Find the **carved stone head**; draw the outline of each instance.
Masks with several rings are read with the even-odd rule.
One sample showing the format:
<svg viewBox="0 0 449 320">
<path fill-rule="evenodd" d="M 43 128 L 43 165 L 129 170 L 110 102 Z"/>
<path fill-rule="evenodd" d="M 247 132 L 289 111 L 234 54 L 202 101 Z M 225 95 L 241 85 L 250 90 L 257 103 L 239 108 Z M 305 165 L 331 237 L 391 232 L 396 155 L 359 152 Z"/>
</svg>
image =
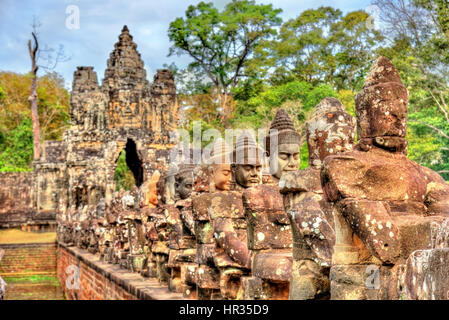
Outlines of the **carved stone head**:
<svg viewBox="0 0 449 320">
<path fill-rule="evenodd" d="M 299 170 L 300 164 L 300 156 L 299 152 L 300 144 L 300 136 L 295 129 L 292 121 L 287 112 L 283 109 L 279 109 L 277 112 L 275 117 L 270 126 L 270 133 L 266 139 L 266 150 L 267 154 L 270 158 L 270 173 L 279 180 L 283 172 Z M 276 139 L 277 137 L 277 145 L 276 143 Z"/>
<path fill-rule="evenodd" d="M 233 154 L 233 162 L 232 169 L 235 181 L 238 186 L 244 188 L 252 187 L 262 183 L 262 163 L 261 159 L 263 156 L 263 151 L 257 145 L 250 133 L 244 132 L 238 137 Z"/>
<path fill-rule="evenodd" d="M 211 191 L 217 190 L 222 191 L 226 191 L 230 190 L 231 184 L 231 159 L 230 148 L 223 139 L 218 139 L 214 144 L 213 149 L 211 153 L 211 165 L 210 169 L 211 187 Z"/>
<path fill-rule="evenodd" d="M 326 156 L 342 152 L 351 151 L 353 147 L 354 137 L 355 119 L 345 111 L 341 102 L 334 98 L 325 98 L 318 104 L 312 118 L 306 123 L 306 127 L 309 157 L 309 165 L 316 169 L 321 168 L 322 162 Z"/>
<path fill-rule="evenodd" d="M 408 94 L 407 88 L 403 84 L 397 70 L 391 62 L 386 58 L 381 56 L 375 62 L 371 68 L 363 86 L 363 90 L 356 95 L 355 100 L 356 105 L 357 127 L 360 144 L 363 150 L 363 145 L 373 145 L 391 152 L 402 153 L 406 153 L 407 145 L 406 139 Z"/>
<path fill-rule="evenodd" d="M 183 200 L 189 198 L 192 192 L 193 182 L 193 171 L 195 167 L 195 165 L 191 164 L 182 164 L 179 169 L 175 177 L 175 187 L 176 193 L 179 197 L 179 198 Z"/>
</svg>

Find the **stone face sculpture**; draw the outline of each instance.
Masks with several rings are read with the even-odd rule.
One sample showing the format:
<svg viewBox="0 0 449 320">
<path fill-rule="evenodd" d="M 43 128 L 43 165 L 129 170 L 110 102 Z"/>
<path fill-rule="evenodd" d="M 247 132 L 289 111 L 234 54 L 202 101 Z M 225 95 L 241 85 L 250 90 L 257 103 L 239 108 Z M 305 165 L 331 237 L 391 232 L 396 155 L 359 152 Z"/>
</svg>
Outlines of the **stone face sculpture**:
<svg viewBox="0 0 449 320">
<path fill-rule="evenodd" d="M 222 191 L 230 190 L 231 186 L 231 177 L 232 179 L 231 170 L 231 156 L 230 152 L 231 150 L 224 140 L 220 138 L 214 144 L 212 148 L 211 155 L 210 159 L 207 160 L 210 165 L 209 174 L 209 192 Z"/>
<path fill-rule="evenodd" d="M 248 275 L 250 267 L 250 253 L 247 246 L 247 241 L 246 222 L 244 218 L 244 213 L 241 193 L 236 191 L 230 191 L 231 183 L 231 168 L 230 164 L 231 160 L 230 148 L 226 148 L 225 144 L 219 140 L 214 146 L 212 161 L 216 163 L 212 172 L 213 176 L 212 180 L 214 185 L 210 189 L 216 191 L 207 195 L 209 204 L 206 208 L 209 214 L 211 223 L 213 227 L 213 238 L 215 241 L 209 246 L 213 256 L 211 257 L 215 267 L 219 269 L 219 287 L 221 297 L 225 299 L 237 299 L 242 297 L 242 291 L 240 279 L 243 275 Z M 248 148 L 244 151 L 244 155 L 247 164 L 254 163 L 253 170 L 241 169 L 242 181 L 246 184 L 252 184 L 255 180 L 254 176 L 258 177 L 258 170 L 259 162 L 248 160 Z"/>
<path fill-rule="evenodd" d="M 407 113 L 408 93 L 392 63 L 384 57 L 379 57 L 372 67 L 362 90 L 356 97 L 356 108 L 359 143 L 352 152 L 329 156 L 324 161 L 321 173 L 321 180 L 325 197 L 336 206 L 335 217 L 336 241 L 332 258 L 333 264 L 331 271 L 331 294 L 333 299 L 397 299 L 399 295 L 398 284 L 404 262 L 414 250 L 427 249 L 431 246 L 432 226 L 440 225 L 449 212 L 448 200 L 449 194 L 449 187 L 439 175 L 406 158 L 407 142 L 405 138 Z M 367 264 L 376 264 L 380 270 L 380 290 L 368 291 L 365 282 Z"/>
<path fill-rule="evenodd" d="M 300 136 L 296 131 L 290 118 L 286 111 L 283 109 L 279 109 L 276 114 L 274 119 L 271 124 L 270 129 L 270 133 L 266 138 L 266 150 L 267 154 L 270 158 L 270 170 L 274 179 L 274 182 L 277 184 L 283 172 L 298 171 L 300 164 L 299 158 Z"/>
<path fill-rule="evenodd" d="M 176 173 L 175 178 L 175 191 L 181 200 L 184 200 L 190 197 L 192 192 L 193 184 L 193 170 L 195 167 L 195 165 L 191 165 L 185 164 L 180 166 L 179 171 Z"/>
<path fill-rule="evenodd" d="M 252 253 L 252 277 L 242 278 L 242 283 L 245 299 L 287 299 L 292 263 L 292 238 L 289 219 L 283 208 L 283 200 L 277 185 L 259 185 L 246 189 L 243 193 L 243 202 L 245 209 L 245 215 L 248 226 L 248 246 Z M 287 113 L 282 109 L 277 112 L 270 129 L 277 129 L 268 136 L 266 142 L 267 153 L 270 157 L 270 165 L 274 181 L 278 180 L 283 171 L 299 170 L 299 137 Z"/>
<path fill-rule="evenodd" d="M 144 207 L 144 214 L 147 218 L 145 229 L 147 234 L 151 238 L 150 255 L 148 258 L 148 267 L 150 276 L 156 276 L 160 282 L 166 284 L 169 280 L 170 276 L 167 264 L 170 250 L 169 248 L 170 234 L 167 218 L 169 217 L 169 213 L 174 209 L 174 205 L 169 203 L 168 204 L 164 201 L 170 200 L 166 196 L 165 192 L 166 188 L 165 184 L 166 180 L 164 178 L 159 179 L 159 172 L 154 172 L 149 184 L 147 196 L 151 205 Z"/>
<path fill-rule="evenodd" d="M 307 140 L 309 152 L 309 167 L 305 170 L 285 173 L 281 179 L 281 191 L 284 195 L 284 205 L 292 226 L 293 242 L 293 266 L 289 298 L 295 300 L 313 299 L 329 297 L 330 282 L 329 275 L 335 238 L 333 211 L 332 206 L 323 199 L 323 193 L 320 180 L 320 171 L 324 158 L 328 155 L 352 150 L 354 140 L 355 119 L 345 112 L 342 103 L 334 98 L 325 98 L 318 104 L 312 117 L 306 124 Z"/>
<path fill-rule="evenodd" d="M 184 265 L 194 263 L 196 255 L 196 244 L 194 234 L 194 223 L 190 196 L 192 192 L 193 182 L 193 175 L 194 165 L 186 164 L 181 164 L 178 171 L 175 176 L 175 181 L 176 199 L 180 199 L 172 206 L 167 206 L 165 212 L 168 228 L 170 229 L 169 234 L 170 240 L 169 245 L 170 251 L 167 265 L 170 272 L 170 277 L 168 283 L 169 289 L 175 292 L 184 292 L 188 286 L 183 280 L 181 276 L 181 271 Z"/>
<path fill-rule="evenodd" d="M 262 163 L 261 159 L 263 156 L 263 152 L 256 144 L 251 134 L 247 132 L 243 132 L 237 139 L 236 145 L 232 155 L 232 170 L 236 185 L 236 190 L 241 190 L 258 185 L 262 183 Z"/>
<path fill-rule="evenodd" d="M 230 149 L 222 139 L 218 139 L 213 145 L 210 159 L 207 159 L 208 163 L 194 180 L 196 180 L 195 187 L 201 192 L 192 197 L 192 203 L 194 218 L 194 228 L 197 244 L 196 261 L 198 265 L 195 270 L 195 279 L 198 295 L 198 299 L 215 299 L 221 297 L 220 290 L 220 271 L 215 263 L 214 259 L 216 248 L 216 243 L 214 239 L 214 221 L 211 215 L 211 208 L 213 196 L 225 190 L 229 190 L 231 178 L 230 155 L 229 156 Z M 193 271 L 193 267 L 189 267 L 190 273 Z"/>
</svg>

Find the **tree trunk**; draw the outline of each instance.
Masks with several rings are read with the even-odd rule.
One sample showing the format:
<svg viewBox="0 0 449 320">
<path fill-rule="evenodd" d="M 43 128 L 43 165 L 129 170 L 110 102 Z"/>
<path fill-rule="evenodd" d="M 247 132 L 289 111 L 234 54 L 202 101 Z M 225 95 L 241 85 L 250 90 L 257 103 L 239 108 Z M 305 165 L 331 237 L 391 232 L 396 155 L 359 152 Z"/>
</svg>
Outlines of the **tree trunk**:
<svg viewBox="0 0 449 320">
<path fill-rule="evenodd" d="M 34 160 L 40 160 L 41 150 L 40 125 L 39 126 L 38 106 L 37 83 L 37 73 L 38 67 L 36 64 L 36 53 L 38 49 L 38 42 L 35 33 L 32 33 L 35 43 L 34 49 L 31 45 L 31 40 L 28 41 L 28 46 L 30 57 L 31 57 L 32 67 L 31 71 L 32 81 L 30 93 L 28 100 L 31 106 L 32 121 L 33 131 L 33 140 Z"/>
</svg>

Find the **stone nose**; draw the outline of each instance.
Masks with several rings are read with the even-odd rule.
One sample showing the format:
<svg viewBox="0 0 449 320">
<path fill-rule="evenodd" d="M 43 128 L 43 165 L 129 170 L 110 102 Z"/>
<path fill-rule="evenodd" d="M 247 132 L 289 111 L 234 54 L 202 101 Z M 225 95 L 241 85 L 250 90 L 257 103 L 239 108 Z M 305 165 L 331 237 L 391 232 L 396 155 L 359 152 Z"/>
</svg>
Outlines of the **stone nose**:
<svg viewBox="0 0 449 320">
<path fill-rule="evenodd" d="M 288 165 L 286 166 L 291 167 L 296 167 L 296 165 L 295 160 L 293 155 L 290 155 L 288 159 Z"/>
</svg>

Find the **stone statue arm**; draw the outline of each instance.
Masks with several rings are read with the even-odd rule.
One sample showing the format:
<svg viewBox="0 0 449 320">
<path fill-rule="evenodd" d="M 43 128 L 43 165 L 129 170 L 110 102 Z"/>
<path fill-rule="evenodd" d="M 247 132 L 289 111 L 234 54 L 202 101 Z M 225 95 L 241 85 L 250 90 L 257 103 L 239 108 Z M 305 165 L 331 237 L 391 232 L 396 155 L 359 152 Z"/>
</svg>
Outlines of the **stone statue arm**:
<svg viewBox="0 0 449 320">
<path fill-rule="evenodd" d="M 224 250 L 226 254 L 230 257 L 236 262 L 245 267 L 249 269 L 251 265 L 250 252 L 248 249 L 247 243 L 245 243 L 238 238 L 236 233 L 232 225 L 231 219 L 227 218 L 217 218 L 214 222 L 214 234 L 219 246 Z"/>
<path fill-rule="evenodd" d="M 336 209 L 344 218 L 353 231 L 362 241 L 373 255 L 385 263 L 394 263 L 399 257 L 401 248 L 399 241 L 399 230 L 392 219 L 389 205 L 386 202 L 361 199 L 347 198 L 339 201 L 336 205 Z"/>
<path fill-rule="evenodd" d="M 427 207 L 429 213 L 434 215 L 437 214 L 449 214 L 449 185 L 439 174 L 428 168 L 420 166 L 424 173 L 427 183 L 427 187 L 425 200 L 425 204 Z"/>
<path fill-rule="evenodd" d="M 290 220 L 292 227 L 294 246 L 296 248 L 301 248 L 312 252 L 313 257 L 330 264 L 332 256 L 333 248 L 335 241 L 335 233 L 333 219 L 328 217 L 323 211 L 319 200 L 320 196 L 311 192 L 306 192 L 299 195 L 302 200 L 293 203 L 286 212 Z"/>
</svg>

